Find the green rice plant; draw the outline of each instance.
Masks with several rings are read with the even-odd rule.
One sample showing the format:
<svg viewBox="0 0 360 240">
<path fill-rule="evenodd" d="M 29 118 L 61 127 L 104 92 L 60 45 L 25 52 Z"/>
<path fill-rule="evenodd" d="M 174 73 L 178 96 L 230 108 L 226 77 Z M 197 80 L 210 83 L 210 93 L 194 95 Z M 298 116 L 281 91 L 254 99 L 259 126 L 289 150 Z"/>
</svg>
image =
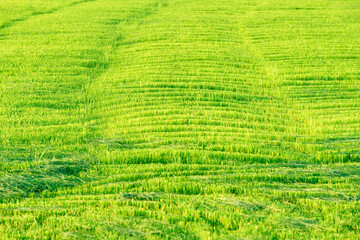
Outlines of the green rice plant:
<svg viewBox="0 0 360 240">
<path fill-rule="evenodd" d="M 0 239 L 358 239 L 360 232 L 359 210 L 360 138 L 360 48 L 359 4 L 357 0 L 292 1 L 288 0 L 197 0 L 55 0 L 1 0 L 0 5 Z"/>
</svg>

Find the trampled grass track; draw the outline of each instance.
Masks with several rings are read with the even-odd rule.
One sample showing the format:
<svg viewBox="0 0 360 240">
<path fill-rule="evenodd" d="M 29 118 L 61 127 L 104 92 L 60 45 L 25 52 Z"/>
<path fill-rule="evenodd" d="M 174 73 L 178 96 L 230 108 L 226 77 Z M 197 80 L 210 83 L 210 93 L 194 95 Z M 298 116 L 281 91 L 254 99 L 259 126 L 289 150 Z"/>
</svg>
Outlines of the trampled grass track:
<svg viewBox="0 0 360 240">
<path fill-rule="evenodd" d="M 360 233 L 359 209 L 360 89 L 360 26 L 359 21 L 360 7 L 356 0 L 288 1 L 281 0 L 259 1 L 168 1 L 138 0 L 54 1 L 1 1 L 0 6 L 0 137 L 0 188 L 1 206 L 0 235 L 2 239 L 23 238 L 36 239 L 53 238 L 124 239 L 134 238 L 217 239 L 357 239 Z"/>
</svg>

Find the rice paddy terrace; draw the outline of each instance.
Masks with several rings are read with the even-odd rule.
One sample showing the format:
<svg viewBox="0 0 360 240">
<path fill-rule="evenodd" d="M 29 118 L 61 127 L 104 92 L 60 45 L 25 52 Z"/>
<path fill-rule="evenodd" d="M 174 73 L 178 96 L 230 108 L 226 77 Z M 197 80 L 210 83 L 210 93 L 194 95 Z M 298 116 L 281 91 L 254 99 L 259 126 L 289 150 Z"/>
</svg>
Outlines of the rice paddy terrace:
<svg viewBox="0 0 360 240">
<path fill-rule="evenodd" d="M 168 0 L 0 0 L 0 239 L 359 239 L 360 233 L 360 4 L 358 0 L 299 0 Z"/>
</svg>

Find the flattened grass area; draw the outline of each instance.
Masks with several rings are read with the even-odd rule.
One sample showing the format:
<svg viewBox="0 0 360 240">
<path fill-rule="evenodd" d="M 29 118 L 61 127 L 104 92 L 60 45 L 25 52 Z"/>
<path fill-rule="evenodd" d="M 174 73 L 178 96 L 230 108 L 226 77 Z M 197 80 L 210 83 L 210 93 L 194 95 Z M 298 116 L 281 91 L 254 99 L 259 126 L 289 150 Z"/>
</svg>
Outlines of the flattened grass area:
<svg viewBox="0 0 360 240">
<path fill-rule="evenodd" d="M 130 0 L 34 0 L 1 0 L 0 8 L 0 239 L 358 239 L 360 232 L 360 7 L 358 0 L 293 1 L 289 0 Z"/>
</svg>

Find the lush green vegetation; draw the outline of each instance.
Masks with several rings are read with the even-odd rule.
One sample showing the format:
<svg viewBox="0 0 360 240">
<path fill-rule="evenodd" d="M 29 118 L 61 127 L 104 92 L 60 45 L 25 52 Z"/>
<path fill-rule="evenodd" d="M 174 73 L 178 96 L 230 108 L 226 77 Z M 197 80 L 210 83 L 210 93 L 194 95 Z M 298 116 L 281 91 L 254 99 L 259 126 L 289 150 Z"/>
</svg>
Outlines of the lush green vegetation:
<svg viewBox="0 0 360 240">
<path fill-rule="evenodd" d="M 219 0 L 213 1 L 159 0 L 1 0 L 0 8 L 0 239 L 337 239 L 358 239 L 360 235 L 360 7 L 358 0 Z"/>
</svg>

